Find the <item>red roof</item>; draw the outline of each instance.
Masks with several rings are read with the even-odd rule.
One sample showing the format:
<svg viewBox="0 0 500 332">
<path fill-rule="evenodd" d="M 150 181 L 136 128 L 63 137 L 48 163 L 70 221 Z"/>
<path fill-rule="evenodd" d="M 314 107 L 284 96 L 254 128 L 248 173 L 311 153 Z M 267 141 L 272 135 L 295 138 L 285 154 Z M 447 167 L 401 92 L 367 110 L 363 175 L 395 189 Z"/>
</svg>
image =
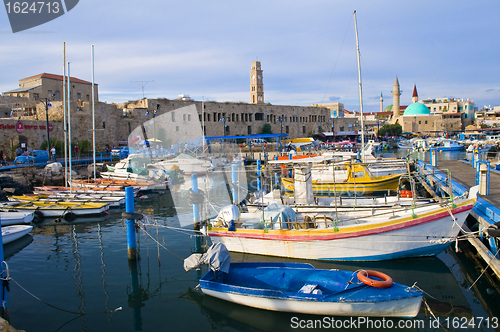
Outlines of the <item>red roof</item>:
<svg viewBox="0 0 500 332">
<path fill-rule="evenodd" d="M 46 73 L 42 73 L 37 75 L 25 78 L 23 80 L 35 78 L 46 78 L 51 79 L 58 80 L 62 81 L 64 76 L 60 75 Z M 74 77 L 70 77 L 70 81 L 73 82 L 92 85 L 92 83 L 84 80 L 79 79 Z M 98 85 L 95 83 L 94 83 L 94 84 Z"/>
<path fill-rule="evenodd" d="M 414 89 L 413 92 L 412 97 L 417 97 L 418 99 L 418 93 L 417 92 L 416 85 L 414 85 Z"/>
</svg>

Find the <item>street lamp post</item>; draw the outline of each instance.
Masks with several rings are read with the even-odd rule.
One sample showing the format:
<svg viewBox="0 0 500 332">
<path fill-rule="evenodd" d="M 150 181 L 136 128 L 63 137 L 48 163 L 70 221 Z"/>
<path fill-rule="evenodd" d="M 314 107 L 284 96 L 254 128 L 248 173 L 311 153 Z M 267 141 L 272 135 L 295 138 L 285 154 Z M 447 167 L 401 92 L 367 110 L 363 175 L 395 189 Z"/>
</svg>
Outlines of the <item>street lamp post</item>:
<svg viewBox="0 0 500 332">
<path fill-rule="evenodd" d="M 44 103 L 45 107 L 46 119 L 47 140 L 47 147 L 49 155 L 50 158 L 50 148 L 51 150 L 50 143 L 50 139 L 49 126 L 48 107 L 50 107 L 52 106 L 49 101 L 49 98 L 43 98 L 39 100 Z"/>
</svg>

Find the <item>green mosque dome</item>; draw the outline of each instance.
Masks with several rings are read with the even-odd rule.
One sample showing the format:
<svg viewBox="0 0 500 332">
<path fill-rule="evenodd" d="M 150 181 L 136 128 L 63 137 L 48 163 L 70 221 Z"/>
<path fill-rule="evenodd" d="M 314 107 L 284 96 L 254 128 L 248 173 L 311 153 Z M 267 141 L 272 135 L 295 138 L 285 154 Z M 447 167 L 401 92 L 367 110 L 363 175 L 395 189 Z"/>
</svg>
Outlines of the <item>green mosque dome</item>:
<svg viewBox="0 0 500 332">
<path fill-rule="evenodd" d="M 403 116 L 415 116 L 430 115 L 431 112 L 430 112 L 429 108 L 422 103 L 418 102 L 415 102 L 408 106 L 405 110 Z"/>
<path fill-rule="evenodd" d="M 392 109 L 393 105 L 388 105 L 385 109 L 385 111 L 392 111 Z"/>
</svg>

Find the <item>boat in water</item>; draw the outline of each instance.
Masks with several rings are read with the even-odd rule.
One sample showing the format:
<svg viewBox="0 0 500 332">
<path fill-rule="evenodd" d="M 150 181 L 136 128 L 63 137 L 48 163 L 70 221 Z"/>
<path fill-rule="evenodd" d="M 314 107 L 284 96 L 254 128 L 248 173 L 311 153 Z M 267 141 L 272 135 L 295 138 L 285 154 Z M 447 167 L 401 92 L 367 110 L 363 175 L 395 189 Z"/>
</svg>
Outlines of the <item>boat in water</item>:
<svg viewBox="0 0 500 332">
<path fill-rule="evenodd" d="M 33 226 L 29 225 L 12 225 L 10 226 L 3 226 L 1 227 L 2 235 L 2 240 L 3 244 L 7 244 L 19 239 L 26 235 L 30 233 L 33 228 Z"/>
<path fill-rule="evenodd" d="M 305 259 L 344 261 L 375 261 L 409 257 L 430 256 L 440 253 L 455 239 L 476 201 L 478 186 L 472 187 L 468 195 L 454 195 L 447 197 L 438 197 L 435 192 L 432 199 L 419 199 L 412 188 L 409 204 L 390 203 L 386 204 L 375 203 L 366 205 L 355 203 L 351 206 L 345 206 L 335 197 L 330 197 L 331 202 L 325 202 L 326 198 L 320 199 L 314 197 L 312 184 L 307 167 L 302 166 L 295 168 L 294 198 L 293 203 L 278 194 L 275 203 L 264 205 L 259 209 L 240 212 L 238 206 L 230 205 L 221 209 L 217 217 L 210 220 L 207 231 L 213 243 L 222 243 L 231 251 L 236 252 Z"/>
<path fill-rule="evenodd" d="M 200 279 L 200 287 L 204 294 L 242 305 L 268 310 L 306 314 L 340 316 L 391 317 L 414 317 L 419 313 L 423 293 L 415 288 L 409 287 L 392 281 L 390 277 L 379 272 L 368 270 L 362 270 L 358 272 L 315 269 L 312 265 L 304 263 L 231 263 L 227 273 L 211 270 Z M 383 277 L 384 281 L 370 279 L 372 275 L 376 277 Z"/>
<path fill-rule="evenodd" d="M 399 181 L 402 174 L 401 168 L 394 172 L 397 174 L 374 176 L 368 168 L 366 164 L 353 162 L 345 163 L 345 171 L 334 170 L 330 167 L 325 168 L 317 167 L 311 169 L 311 173 L 305 175 L 305 177 L 312 177 L 311 183 L 314 195 L 368 195 L 384 193 L 393 190 L 397 190 L 399 185 Z M 290 178 L 282 178 L 281 180 L 285 191 L 294 192 L 294 183 L 299 180 Z"/>
<path fill-rule="evenodd" d="M 213 244 L 205 254 L 195 253 L 183 261 L 186 272 L 207 263 L 211 269 L 200 280 L 200 288 L 204 294 L 234 303 L 266 310 L 316 315 L 380 317 L 414 317 L 419 313 L 423 294 L 419 289 L 394 282 L 391 277 L 381 272 L 362 269 L 351 271 L 316 269 L 313 265 L 305 263 L 273 262 L 255 262 L 231 263 L 231 257 L 226 247 L 221 244 Z"/>
<path fill-rule="evenodd" d="M 5 226 L 23 224 L 28 224 L 32 222 L 35 216 L 34 212 L 17 211 L 12 208 L 0 208 L 0 218 L 1 226 Z"/>
<path fill-rule="evenodd" d="M 17 201 L 9 203 L 17 203 L 11 207 L 18 211 L 25 211 L 34 212 L 42 217 L 62 217 L 69 221 L 79 216 L 98 215 L 106 213 L 109 207 L 108 203 L 82 202 L 69 202 L 65 201 L 61 202 L 57 201 Z"/>
</svg>

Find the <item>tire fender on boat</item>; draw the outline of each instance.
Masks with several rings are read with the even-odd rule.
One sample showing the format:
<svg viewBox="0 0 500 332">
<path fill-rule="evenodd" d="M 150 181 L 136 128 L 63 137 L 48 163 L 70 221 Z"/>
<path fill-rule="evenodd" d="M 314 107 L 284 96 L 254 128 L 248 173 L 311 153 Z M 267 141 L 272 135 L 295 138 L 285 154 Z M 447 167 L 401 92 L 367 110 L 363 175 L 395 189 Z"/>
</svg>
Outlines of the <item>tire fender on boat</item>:
<svg viewBox="0 0 500 332">
<path fill-rule="evenodd" d="M 359 280 L 367 285 L 380 288 L 387 288 L 392 286 L 393 282 L 392 278 L 389 276 L 381 272 L 372 270 L 362 270 L 357 273 L 357 276 Z M 369 277 L 373 277 L 381 279 L 382 280 L 373 279 Z"/>
</svg>

